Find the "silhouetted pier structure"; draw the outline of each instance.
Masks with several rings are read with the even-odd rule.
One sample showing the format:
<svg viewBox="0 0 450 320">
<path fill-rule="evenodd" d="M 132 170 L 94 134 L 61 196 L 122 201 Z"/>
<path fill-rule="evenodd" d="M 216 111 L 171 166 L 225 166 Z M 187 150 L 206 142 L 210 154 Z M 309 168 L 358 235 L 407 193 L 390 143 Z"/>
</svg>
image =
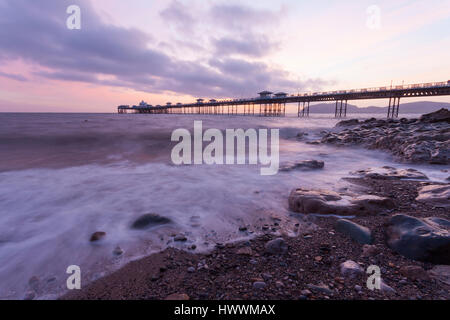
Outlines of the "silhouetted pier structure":
<svg viewBox="0 0 450 320">
<path fill-rule="evenodd" d="M 194 103 L 183 104 L 181 103 L 173 104 L 169 102 L 164 106 L 159 105 L 153 106 L 142 102 L 137 106 L 127 106 L 123 105 L 118 107 L 118 113 L 126 113 L 130 112 L 137 113 L 160 114 L 202 114 L 225 115 L 246 115 L 276 117 L 285 116 L 286 112 L 286 104 L 297 103 L 298 107 L 297 113 L 298 117 L 308 117 L 310 114 L 310 102 L 335 102 L 335 118 L 347 117 L 347 111 L 348 101 L 355 100 L 389 99 L 388 112 L 387 117 L 392 119 L 399 116 L 400 98 L 408 98 L 428 96 L 441 96 L 450 95 L 450 80 L 446 82 L 439 82 L 385 87 L 323 92 L 308 93 L 293 95 L 289 95 L 283 92 L 275 93 L 268 91 L 261 91 L 258 98 L 217 100 L 213 99 L 206 101 L 203 99 L 199 99 Z M 237 112 L 239 107 L 242 112 Z"/>
</svg>

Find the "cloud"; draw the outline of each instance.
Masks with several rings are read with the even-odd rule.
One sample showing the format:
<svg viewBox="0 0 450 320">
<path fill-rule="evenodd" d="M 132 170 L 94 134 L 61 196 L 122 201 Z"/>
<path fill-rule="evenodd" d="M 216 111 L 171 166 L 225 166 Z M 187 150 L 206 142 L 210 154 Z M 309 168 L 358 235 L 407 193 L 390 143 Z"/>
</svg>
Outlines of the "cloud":
<svg viewBox="0 0 450 320">
<path fill-rule="evenodd" d="M 264 9 L 258 9 L 242 5 L 218 4 L 211 7 L 209 14 L 214 22 L 230 30 L 239 31 L 244 30 L 246 31 L 269 27 L 273 25 L 278 25 L 281 18 L 282 11 L 275 11 Z"/>
<path fill-rule="evenodd" d="M 0 77 L 3 77 L 8 78 L 14 80 L 24 82 L 29 80 L 25 77 L 21 75 L 16 74 L 12 74 L 0 71 Z"/>
<path fill-rule="evenodd" d="M 88 0 L 42 0 L 38 1 L 20 0 L 0 0 L 0 61 L 4 62 L 10 59 L 21 59 L 46 71 L 33 72 L 35 76 L 63 81 L 75 81 L 112 86 L 119 86 L 152 93 L 174 92 L 184 94 L 207 97 L 228 97 L 240 94 L 252 95 L 259 90 L 271 86 L 287 91 L 299 87 L 299 83 L 292 80 L 292 75 L 282 70 L 271 68 L 263 62 L 253 62 L 242 59 L 232 59 L 226 58 L 188 61 L 166 54 L 161 47 L 152 48 L 153 37 L 139 30 L 120 27 L 103 22 Z M 229 44 L 227 54 L 238 53 L 250 56 L 262 56 L 274 46 L 262 36 L 255 36 L 248 39 L 248 43 L 240 43 L 238 39 L 220 38 L 216 43 L 216 50 L 223 50 L 225 45 Z M 236 15 L 237 19 L 230 26 L 239 25 L 246 16 L 265 20 L 271 12 L 252 11 L 245 7 L 227 6 L 212 10 L 219 22 L 231 15 Z M 82 16 L 82 30 L 67 30 L 66 25 L 66 8 L 73 4 L 80 5 Z M 178 7 L 180 3 L 175 1 L 162 14 L 186 24 L 193 23 L 190 17 Z"/>
<path fill-rule="evenodd" d="M 241 38 L 224 37 L 219 39 L 214 39 L 213 44 L 215 48 L 216 54 L 221 55 L 239 54 L 250 57 L 262 57 L 267 55 L 275 50 L 279 47 L 279 43 L 273 42 L 265 35 L 249 34 Z"/>
</svg>

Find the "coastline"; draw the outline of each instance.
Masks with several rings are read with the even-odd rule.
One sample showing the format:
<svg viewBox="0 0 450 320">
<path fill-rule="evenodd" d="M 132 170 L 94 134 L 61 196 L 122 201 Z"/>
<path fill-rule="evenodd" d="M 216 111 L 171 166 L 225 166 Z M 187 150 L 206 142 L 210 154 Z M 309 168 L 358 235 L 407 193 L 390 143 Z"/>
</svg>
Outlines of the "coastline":
<svg viewBox="0 0 450 320">
<path fill-rule="evenodd" d="M 371 229 L 374 234 L 374 241 L 378 254 L 367 256 L 363 254 L 363 245 L 336 231 L 334 226 L 338 218 L 304 215 L 303 220 L 315 224 L 318 228 L 313 232 L 301 233 L 295 237 L 282 236 L 288 247 L 287 253 L 279 255 L 268 254 L 265 249 L 266 242 L 281 237 L 268 231 L 252 240 L 218 247 L 206 254 L 198 254 L 170 248 L 163 251 L 129 263 L 117 271 L 93 282 L 81 290 L 70 292 L 59 298 L 64 300 L 89 299 L 115 300 L 130 299 L 191 299 L 195 300 L 212 299 L 238 300 L 243 299 L 286 299 L 290 300 L 343 299 L 450 299 L 449 287 L 433 277 L 414 279 L 401 273 L 402 268 L 410 266 L 418 266 L 428 274 L 434 265 L 430 263 L 411 260 L 394 252 L 387 246 L 384 233 L 387 222 L 394 214 L 401 213 L 420 218 L 434 216 L 448 219 L 448 210 L 415 201 L 417 189 L 428 182 L 401 180 L 380 180 L 369 178 L 349 178 L 350 182 L 370 188 L 368 192 L 374 195 L 391 197 L 395 204 L 395 210 L 383 215 L 356 217 L 353 221 Z M 396 291 L 370 290 L 365 286 L 367 275 L 361 274 L 353 278 L 342 277 L 340 270 L 340 264 L 348 260 L 356 261 L 365 269 L 370 265 L 376 264 L 381 268 L 383 282 Z"/>
</svg>

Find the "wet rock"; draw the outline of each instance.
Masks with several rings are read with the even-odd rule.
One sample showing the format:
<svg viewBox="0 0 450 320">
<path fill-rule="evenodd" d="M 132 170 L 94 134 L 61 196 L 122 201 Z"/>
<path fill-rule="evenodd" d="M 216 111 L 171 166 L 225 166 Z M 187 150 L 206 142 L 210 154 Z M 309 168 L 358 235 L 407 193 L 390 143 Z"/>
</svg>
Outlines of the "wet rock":
<svg viewBox="0 0 450 320">
<path fill-rule="evenodd" d="M 438 111 L 423 115 L 420 119 L 421 122 L 430 122 L 428 123 L 443 122 L 450 123 L 450 112 L 447 108 L 443 108 L 439 110 Z"/>
<path fill-rule="evenodd" d="M 282 238 L 278 238 L 267 242 L 265 245 L 265 250 L 267 253 L 274 254 L 283 254 L 287 252 L 288 248 L 288 247 L 284 239 Z"/>
<path fill-rule="evenodd" d="M 348 260 L 340 264 L 340 271 L 342 276 L 348 278 L 354 278 L 364 273 L 364 271 L 361 266 L 357 263 L 351 260 Z"/>
<path fill-rule="evenodd" d="M 183 293 L 173 293 L 165 298 L 165 300 L 178 301 L 189 300 L 190 298 L 187 294 Z"/>
<path fill-rule="evenodd" d="M 282 171 L 289 171 L 297 169 L 304 169 L 308 170 L 319 169 L 323 169 L 324 167 L 324 162 L 319 160 L 304 160 L 299 162 L 282 164 L 279 170 Z"/>
<path fill-rule="evenodd" d="M 448 265 L 436 265 L 430 270 L 428 272 L 430 276 L 431 277 L 437 280 L 441 283 L 450 288 L 450 266 Z"/>
<path fill-rule="evenodd" d="M 369 149 L 379 149 L 387 151 L 391 153 L 397 158 L 402 161 L 420 163 L 424 163 L 449 164 L 450 158 L 450 133 L 448 130 L 448 122 L 447 118 L 448 110 L 443 110 L 433 115 L 425 115 L 420 122 L 414 119 L 388 120 L 380 120 L 366 121 L 357 123 L 355 120 L 339 123 L 338 128 L 343 126 L 346 128 L 339 132 L 331 132 L 324 135 L 321 140 L 321 143 L 329 143 L 337 145 L 362 145 Z"/>
<path fill-rule="evenodd" d="M 105 237 L 107 233 L 100 231 L 93 233 L 90 238 L 90 242 L 94 242 L 99 241 Z"/>
<path fill-rule="evenodd" d="M 421 219 L 406 215 L 401 214 L 397 214 L 390 219 L 386 232 L 387 244 L 395 251 L 410 259 L 432 262 L 436 264 L 450 264 L 450 221 L 435 217 Z"/>
<path fill-rule="evenodd" d="M 170 219 L 159 215 L 157 214 L 151 213 L 149 214 L 144 214 L 134 221 L 131 227 L 134 229 L 145 229 L 151 227 L 167 224 L 172 222 L 171 221 Z"/>
<path fill-rule="evenodd" d="M 124 253 L 123 249 L 119 246 L 118 246 L 113 250 L 113 254 L 117 256 L 119 256 L 123 254 Z"/>
<path fill-rule="evenodd" d="M 370 229 L 355 223 L 346 219 L 339 219 L 336 223 L 335 230 L 344 234 L 361 244 L 371 244 L 373 240 Z"/>
<path fill-rule="evenodd" d="M 418 192 L 418 196 L 416 199 L 416 201 L 429 204 L 440 207 L 446 208 L 450 208 L 450 185 L 429 185 L 421 188 Z"/>
<path fill-rule="evenodd" d="M 422 267 L 414 265 L 409 265 L 411 266 L 405 266 L 401 267 L 399 271 L 401 275 L 402 275 L 407 278 L 413 280 L 425 280 L 425 281 L 430 279 L 429 275 L 427 273 Z"/>
<path fill-rule="evenodd" d="M 371 215 L 380 213 L 384 210 L 393 208 L 394 205 L 392 199 L 369 195 L 360 196 L 352 198 L 332 191 L 317 189 L 315 190 L 299 188 L 292 191 L 289 197 L 289 207 L 291 211 L 307 214 L 311 213 L 320 214 L 351 215 Z"/>
<path fill-rule="evenodd" d="M 174 241 L 179 242 L 183 242 L 187 241 L 187 239 L 185 235 L 181 234 L 178 235 L 177 234 L 174 238 Z"/>
<path fill-rule="evenodd" d="M 375 168 L 377 169 L 370 168 L 353 172 L 350 173 L 353 175 L 357 175 L 361 177 L 374 179 L 381 180 L 399 180 L 408 179 L 427 180 L 428 178 L 426 175 L 419 171 L 411 168 L 407 169 L 398 169 L 390 167 L 384 167 L 382 168 Z"/>
<path fill-rule="evenodd" d="M 345 120 L 341 121 L 336 124 L 337 127 L 346 126 L 352 126 L 357 125 L 359 124 L 359 120 L 357 119 L 348 119 L 350 120 Z"/>
</svg>

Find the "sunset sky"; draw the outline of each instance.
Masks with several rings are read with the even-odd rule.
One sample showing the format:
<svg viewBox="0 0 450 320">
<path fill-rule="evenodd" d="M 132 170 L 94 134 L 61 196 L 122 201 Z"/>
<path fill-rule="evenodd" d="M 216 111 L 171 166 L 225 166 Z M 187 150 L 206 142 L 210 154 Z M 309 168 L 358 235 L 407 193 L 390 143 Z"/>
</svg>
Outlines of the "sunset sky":
<svg viewBox="0 0 450 320">
<path fill-rule="evenodd" d="M 254 97 L 260 90 L 285 91 L 290 93 L 384 86 L 389 86 L 392 80 L 394 84 L 445 81 L 450 80 L 450 0 L 335 1 L 265 0 L 251 1 L 163 0 L 0 0 L 0 112 L 114 112 L 118 104 L 135 104 L 143 99 L 154 105 L 169 102 L 189 102 L 196 98 L 231 98 Z M 69 30 L 66 25 L 67 16 L 66 10 L 69 5 L 78 5 L 81 10 L 81 30 Z M 358 106 L 386 105 L 386 100 L 358 102 Z M 374 8 L 379 10 L 379 24 L 374 23 Z M 450 102 L 447 96 L 425 100 Z"/>
</svg>

